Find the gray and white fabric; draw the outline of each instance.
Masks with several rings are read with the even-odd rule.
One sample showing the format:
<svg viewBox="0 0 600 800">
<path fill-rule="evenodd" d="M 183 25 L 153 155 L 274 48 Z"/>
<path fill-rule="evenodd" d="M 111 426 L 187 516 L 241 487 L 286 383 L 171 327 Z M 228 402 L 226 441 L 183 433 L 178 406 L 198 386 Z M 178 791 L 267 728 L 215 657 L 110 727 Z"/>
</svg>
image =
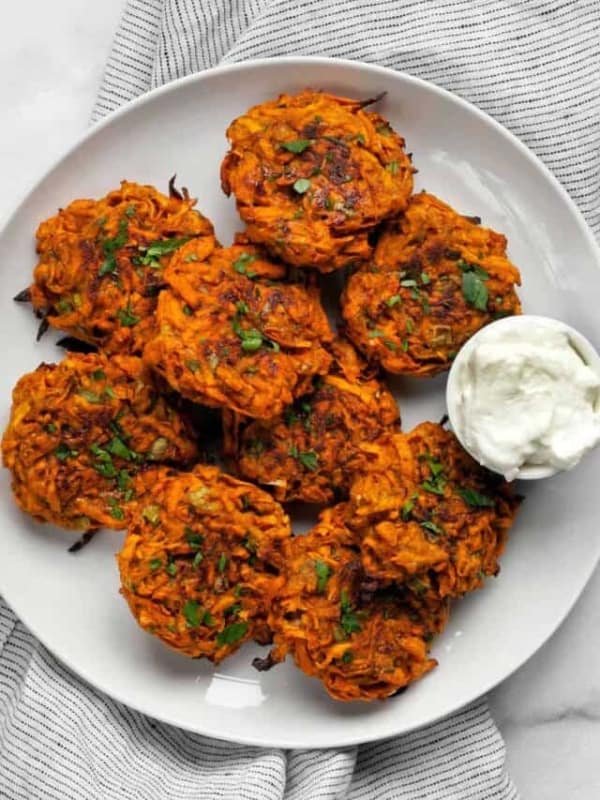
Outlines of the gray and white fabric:
<svg viewBox="0 0 600 800">
<path fill-rule="evenodd" d="M 511 129 L 545 161 L 573 196 L 596 233 L 600 233 L 600 7 L 598 0 L 293 0 L 131 0 L 126 4 L 93 115 L 94 121 L 141 93 L 180 76 L 223 63 L 280 55 L 327 55 L 373 62 L 419 75 L 469 99 Z M 483 700 L 436 724 L 415 733 L 361 747 L 321 751 L 285 751 L 228 744 L 180 731 L 134 712 L 93 690 L 55 660 L 27 631 L 5 604 L 0 601 L 0 797 L 15 800 L 388 800 L 515 800 L 517 792 L 504 770 L 505 746 Z"/>
</svg>

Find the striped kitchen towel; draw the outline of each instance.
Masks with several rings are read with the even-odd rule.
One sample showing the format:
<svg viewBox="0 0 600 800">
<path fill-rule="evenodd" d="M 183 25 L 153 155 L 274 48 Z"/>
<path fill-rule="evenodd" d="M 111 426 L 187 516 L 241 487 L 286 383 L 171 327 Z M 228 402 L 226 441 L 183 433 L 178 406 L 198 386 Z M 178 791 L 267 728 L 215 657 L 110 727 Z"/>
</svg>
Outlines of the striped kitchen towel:
<svg viewBox="0 0 600 800">
<path fill-rule="evenodd" d="M 339 56 L 377 63 L 421 76 L 470 99 L 516 133 L 549 165 L 577 202 L 596 233 L 600 234 L 600 2 L 594 0 L 289 0 L 127 0 L 93 116 L 94 121 L 146 90 L 183 75 L 221 63 L 285 54 Z M 0 798 L 27 800 L 309 800 L 514 800 L 518 794 L 504 770 L 505 746 L 483 700 L 432 726 L 398 738 L 355 748 L 321 751 L 284 751 L 222 743 L 157 723 L 99 694 L 58 663 L 29 633 L 0 600 Z"/>
</svg>

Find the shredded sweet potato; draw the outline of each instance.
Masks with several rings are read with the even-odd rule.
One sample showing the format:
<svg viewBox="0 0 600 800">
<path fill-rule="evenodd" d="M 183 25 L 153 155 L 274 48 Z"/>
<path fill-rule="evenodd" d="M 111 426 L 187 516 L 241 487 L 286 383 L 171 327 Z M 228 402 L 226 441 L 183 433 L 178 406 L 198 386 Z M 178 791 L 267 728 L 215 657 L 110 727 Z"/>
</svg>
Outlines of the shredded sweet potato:
<svg viewBox="0 0 600 800">
<path fill-rule="evenodd" d="M 433 423 L 423 423 L 407 434 L 396 434 L 369 447 L 370 469 L 357 479 L 351 489 L 352 511 L 349 523 L 361 539 L 361 556 L 365 571 L 376 579 L 405 582 L 414 592 L 445 597 L 457 597 L 482 585 L 486 576 L 495 575 L 499 571 L 498 560 L 504 549 L 508 531 L 513 522 L 519 503 L 510 486 L 499 477 L 479 466 L 461 447 L 452 433 Z"/>
<path fill-rule="evenodd" d="M 308 391 L 315 375 L 327 373 L 332 358 L 322 346 L 334 339 L 327 318 L 320 303 L 318 291 L 298 283 L 284 282 L 285 269 L 266 260 L 256 248 L 248 245 L 238 245 L 216 250 L 203 261 L 203 247 L 194 240 L 180 248 L 164 274 L 170 288 L 160 294 L 157 312 L 159 331 L 144 349 L 144 360 L 163 376 L 172 388 L 191 400 L 210 406 L 225 407 L 249 416 L 266 419 L 279 413 L 297 397 Z"/>
<path fill-rule="evenodd" d="M 152 187 L 124 181 L 120 187 L 99 200 L 83 199 L 75 200 L 53 217 L 41 223 L 37 233 L 38 264 L 35 269 L 30 294 L 35 312 L 52 326 L 99 347 L 108 353 L 140 354 L 145 343 L 155 330 L 154 314 L 158 293 L 164 285 L 162 274 L 172 255 L 181 245 L 191 239 L 207 254 L 216 246 L 212 224 L 193 207 L 196 201 L 173 189 L 169 198 Z"/>
<path fill-rule="evenodd" d="M 240 215 L 247 225 L 247 234 L 252 241 L 266 246 L 272 254 L 293 265 L 328 272 L 368 259 L 371 252 L 368 234 L 378 223 L 405 208 L 413 186 L 411 162 L 404 150 L 404 141 L 379 114 L 364 110 L 360 101 L 305 89 L 297 95 L 284 95 L 256 106 L 230 124 L 227 133 L 231 147 L 222 164 L 221 175 L 223 191 L 235 194 Z"/>
<path fill-rule="evenodd" d="M 358 539 L 345 524 L 347 509 L 343 504 L 323 511 L 318 525 L 305 536 L 296 537 L 289 543 L 286 564 L 287 581 L 276 597 L 268 620 L 274 632 L 274 646 L 270 660 L 275 663 L 291 654 L 299 668 L 307 674 L 319 678 L 330 695 L 342 701 L 383 699 L 399 691 L 431 670 L 437 663 L 427 655 L 433 635 L 442 629 L 447 619 L 447 603 L 434 597 L 422 599 L 403 586 L 374 581 L 366 575 L 361 564 Z"/>
<path fill-rule="evenodd" d="M 14 389 L 10 421 L 2 439 L 3 464 L 12 471 L 12 486 L 15 498 L 22 509 L 41 521 L 50 522 L 62 527 L 83 530 L 104 527 L 120 529 L 126 527 L 132 503 L 136 500 L 135 475 L 149 464 L 160 462 L 187 464 L 197 457 L 195 435 L 186 419 L 161 397 L 156 381 L 138 357 L 69 354 L 60 364 L 44 364 L 21 378 Z"/>
<path fill-rule="evenodd" d="M 481 327 L 499 317 L 520 313 L 521 307 L 514 286 L 520 284 L 519 270 L 506 258 L 506 238 L 461 215 L 432 195 L 421 193 L 412 197 L 405 214 L 388 223 L 377 243 L 372 264 L 351 275 L 342 296 L 342 312 L 347 325 L 347 334 L 368 359 L 380 364 L 389 372 L 421 376 L 433 375 L 448 369 L 461 346 Z"/>
<path fill-rule="evenodd" d="M 329 347 L 334 357 L 328 374 L 315 380 L 313 390 L 299 399 L 281 415 L 265 421 L 250 421 L 238 414 L 226 412 L 224 416 L 226 432 L 225 448 L 237 472 L 243 477 L 269 487 L 277 499 L 283 502 L 296 501 L 327 503 L 346 497 L 353 477 L 362 467 L 360 444 L 378 439 L 384 432 L 399 430 L 400 420 L 396 401 L 385 385 L 357 354 L 349 342 L 339 338 Z"/>
<path fill-rule="evenodd" d="M 139 478 L 147 485 L 147 506 L 139 502 L 118 560 L 122 583 L 122 592 L 140 626 L 174 649 L 193 657 L 205 657 L 217 663 L 238 649 L 243 642 L 253 638 L 264 644 L 272 638 L 266 623 L 267 611 L 282 581 L 283 549 L 290 535 L 290 523 L 282 508 L 264 491 L 226 475 L 215 467 L 198 465 L 190 472 L 179 472 L 166 468 L 146 472 Z"/>
</svg>

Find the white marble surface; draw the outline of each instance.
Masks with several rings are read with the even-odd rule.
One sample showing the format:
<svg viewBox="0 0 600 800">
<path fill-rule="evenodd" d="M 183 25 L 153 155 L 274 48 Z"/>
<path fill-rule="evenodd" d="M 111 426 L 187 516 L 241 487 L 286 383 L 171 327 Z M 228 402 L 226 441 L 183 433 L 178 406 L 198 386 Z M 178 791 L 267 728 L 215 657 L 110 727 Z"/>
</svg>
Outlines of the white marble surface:
<svg viewBox="0 0 600 800">
<path fill-rule="evenodd" d="M 3 7 L 4 34 L 0 57 L 0 103 L 4 120 L 0 133 L 0 218 L 6 215 L 38 175 L 74 140 L 87 124 L 105 60 L 123 0 L 104 0 L 100 4 L 77 0 L 21 0 Z M 509 768 L 524 800 L 590 800 L 600 796 L 600 574 L 598 570 L 572 614 L 553 638 L 532 660 L 491 694 L 490 703 L 507 743 Z"/>
</svg>

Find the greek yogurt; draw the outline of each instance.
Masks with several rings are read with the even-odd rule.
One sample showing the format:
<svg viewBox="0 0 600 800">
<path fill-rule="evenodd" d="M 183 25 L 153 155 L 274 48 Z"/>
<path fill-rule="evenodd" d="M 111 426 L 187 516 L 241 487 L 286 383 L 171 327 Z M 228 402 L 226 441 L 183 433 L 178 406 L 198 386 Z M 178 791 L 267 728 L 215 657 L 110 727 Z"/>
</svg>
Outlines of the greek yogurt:
<svg viewBox="0 0 600 800">
<path fill-rule="evenodd" d="M 502 319 L 483 328 L 459 352 L 452 367 L 448 382 L 447 398 L 450 421 L 457 436 L 467 451 L 481 464 L 511 480 L 517 478 L 542 477 L 573 468 L 586 453 L 600 441 L 600 358 L 590 343 L 578 332 L 561 322 L 547 318 L 524 315 Z"/>
</svg>

